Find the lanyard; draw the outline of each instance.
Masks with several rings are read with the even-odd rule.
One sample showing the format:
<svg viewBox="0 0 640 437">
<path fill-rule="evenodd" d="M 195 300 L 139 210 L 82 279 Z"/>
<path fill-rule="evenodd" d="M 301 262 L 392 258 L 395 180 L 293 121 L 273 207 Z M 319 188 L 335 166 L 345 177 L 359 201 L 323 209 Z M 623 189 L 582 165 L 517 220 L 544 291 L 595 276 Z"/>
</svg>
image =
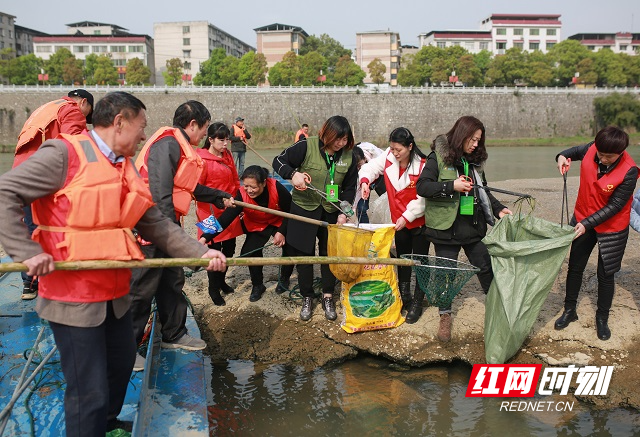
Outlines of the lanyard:
<svg viewBox="0 0 640 437">
<path fill-rule="evenodd" d="M 465 158 L 461 158 L 462 164 L 463 162 L 465 176 L 469 176 L 469 165 L 466 159 Z"/>
<path fill-rule="evenodd" d="M 329 168 L 329 173 L 331 181 L 331 185 L 335 184 L 334 183 L 335 167 L 335 161 L 330 160 L 328 153 L 325 152 L 325 156 L 327 163 L 330 167 Z"/>
</svg>

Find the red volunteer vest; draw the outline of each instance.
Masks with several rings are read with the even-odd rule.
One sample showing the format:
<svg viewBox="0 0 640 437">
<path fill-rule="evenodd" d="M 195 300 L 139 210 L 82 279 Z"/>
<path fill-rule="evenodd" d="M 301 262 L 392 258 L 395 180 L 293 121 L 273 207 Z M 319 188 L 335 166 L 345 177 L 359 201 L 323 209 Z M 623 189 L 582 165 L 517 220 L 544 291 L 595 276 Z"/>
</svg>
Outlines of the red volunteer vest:
<svg viewBox="0 0 640 437">
<path fill-rule="evenodd" d="M 619 162 L 612 171 L 597 179 L 598 165 L 595 161 L 596 153 L 596 147 L 595 142 L 589 149 L 581 162 L 580 185 L 574 213 L 578 222 L 606 206 L 613 192 L 622 182 L 629 169 L 637 165 L 626 151 L 622 154 Z M 595 228 L 596 232 L 603 233 L 619 232 L 627 228 L 630 222 L 630 212 L 632 201 L 631 197 L 619 213 Z"/>
<path fill-rule="evenodd" d="M 243 211 L 244 214 L 243 219 L 244 224 L 248 232 L 258 232 L 264 230 L 267 226 L 272 225 L 278 227 L 282 224 L 282 217 L 259 211 L 246 208 Z M 269 195 L 268 208 L 276 210 L 280 210 L 279 203 L 279 199 L 275 179 L 269 177 L 266 181 L 266 188 Z M 243 186 L 240 190 L 244 202 L 249 204 L 258 205 L 253 198 L 251 200 Z"/>
<path fill-rule="evenodd" d="M 399 191 L 396 190 L 389 179 L 386 170 L 389 167 L 394 164 L 388 160 L 385 161 L 385 171 L 383 171 L 385 183 L 387 189 L 388 201 L 390 208 L 392 222 L 395 223 L 402 215 L 406 211 L 408 203 L 417 198 L 417 194 L 416 185 L 420 174 L 426 162 L 426 159 L 422 158 L 420 162 L 420 170 L 417 175 L 408 175 L 410 183 L 407 187 Z M 406 229 L 412 229 L 425 225 L 425 220 L 424 216 L 416 218 L 413 222 L 406 222 Z"/>
</svg>

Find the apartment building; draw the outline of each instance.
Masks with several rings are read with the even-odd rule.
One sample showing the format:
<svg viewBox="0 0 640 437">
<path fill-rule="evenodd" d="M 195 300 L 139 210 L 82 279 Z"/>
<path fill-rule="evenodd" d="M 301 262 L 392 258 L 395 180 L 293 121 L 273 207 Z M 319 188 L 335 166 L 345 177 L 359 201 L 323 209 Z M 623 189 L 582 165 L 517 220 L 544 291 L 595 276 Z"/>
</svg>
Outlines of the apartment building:
<svg viewBox="0 0 640 437">
<path fill-rule="evenodd" d="M 33 38 L 40 36 L 49 36 L 49 34 L 17 25 L 15 25 L 15 34 L 16 42 L 15 44 L 16 56 L 21 56 L 30 54 L 34 52 Z"/>
<path fill-rule="evenodd" d="M 361 32 L 356 33 L 356 48 L 355 50 L 356 62 L 367 74 L 364 80 L 364 84 L 373 84 L 369 73 L 368 64 L 378 57 L 387 69 L 384 75 L 384 83 L 394 86 L 397 86 L 397 74 L 400 67 L 401 51 L 401 46 L 400 35 L 396 32 L 388 30 Z"/>
<path fill-rule="evenodd" d="M 200 65 L 209 59 L 212 51 L 220 47 L 224 48 L 227 54 L 239 58 L 250 51 L 256 51 L 253 47 L 206 21 L 185 21 L 183 22 L 170 22 L 154 23 L 155 59 L 156 70 L 155 68 L 156 83 L 164 85 L 164 78 L 162 73 L 166 71 L 166 62 L 170 59 L 179 58 L 183 63 L 184 83 L 188 85 L 200 70 Z"/>
<path fill-rule="evenodd" d="M 456 46 L 461 46 L 471 53 L 476 54 L 483 50 L 492 50 L 492 31 L 468 30 L 435 30 L 430 32 L 418 35 L 419 43 L 419 47 L 428 46 L 434 46 L 440 48 L 444 48 Z"/>
<path fill-rule="evenodd" d="M 117 68 L 120 82 L 125 83 L 126 65 L 130 59 L 139 58 L 153 72 L 155 68 L 154 59 L 154 44 L 151 36 L 131 34 L 125 29 L 119 26 L 111 24 L 83 21 L 83 22 L 67 24 L 67 34 L 60 35 L 38 36 L 33 37 L 34 53 L 46 61 L 55 53 L 62 48 L 70 50 L 77 59 L 84 61 L 89 54 L 106 55 L 111 58 L 113 65 Z M 153 73 L 150 78 L 151 83 L 155 83 Z"/>
<path fill-rule="evenodd" d="M 310 36 L 300 27 L 277 23 L 268 25 L 253 29 L 257 35 L 257 53 L 261 53 L 265 56 L 267 63 L 267 67 L 270 68 L 277 63 L 281 61 L 283 57 L 287 52 L 292 51 L 299 55 L 299 50 L 307 37 Z"/>
<path fill-rule="evenodd" d="M 11 48 L 15 50 L 15 46 L 16 42 L 15 37 L 15 30 L 14 25 L 16 16 L 11 15 L 6 13 L 0 12 L 0 49 Z"/>
<path fill-rule="evenodd" d="M 506 50 L 515 47 L 527 51 L 539 50 L 545 53 L 561 40 L 561 30 L 562 24 L 560 20 L 561 15 L 549 14 L 544 15 L 532 14 L 493 14 L 481 22 L 481 29 L 491 31 L 492 41 L 492 46 L 490 50 L 495 54 L 504 54 Z"/>
<path fill-rule="evenodd" d="M 615 53 L 622 53 L 630 55 L 636 55 L 640 54 L 640 33 L 618 32 L 616 33 L 580 33 L 568 37 L 568 39 L 578 40 L 581 44 L 585 46 L 591 51 L 596 52 L 606 48 L 610 49 Z"/>
</svg>

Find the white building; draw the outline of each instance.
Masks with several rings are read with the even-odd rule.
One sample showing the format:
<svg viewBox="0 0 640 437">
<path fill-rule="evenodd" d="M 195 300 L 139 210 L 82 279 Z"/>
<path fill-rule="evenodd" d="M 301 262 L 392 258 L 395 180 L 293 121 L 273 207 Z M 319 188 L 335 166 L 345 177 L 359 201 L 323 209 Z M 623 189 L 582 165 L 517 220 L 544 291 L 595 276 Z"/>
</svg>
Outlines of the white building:
<svg viewBox="0 0 640 437">
<path fill-rule="evenodd" d="M 455 46 L 460 46 L 466 49 L 469 53 L 476 54 L 483 50 L 492 50 L 492 35 L 491 31 L 468 30 L 435 30 L 428 33 L 423 33 L 418 36 L 420 47 L 427 46 L 434 46 L 440 48 L 445 48 Z"/>
<path fill-rule="evenodd" d="M 481 24 L 481 29 L 491 31 L 493 48 L 489 49 L 495 54 L 504 54 L 506 50 L 515 47 L 527 51 L 539 50 L 545 53 L 561 40 L 561 26 L 560 15 L 512 14 L 492 14 L 491 16 L 483 20 Z"/>
<path fill-rule="evenodd" d="M 596 52 L 606 48 L 610 49 L 615 53 L 623 53 L 629 55 L 638 55 L 640 51 L 640 34 L 636 33 L 622 32 L 616 33 L 583 33 L 572 35 L 568 39 L 578 40 L 581 44 L 585 46 L 591 51 Z"/>
<path fill-rule="evenodd" d="M 183 64 L 183 71 L 188 84 L 200 70 L 200 65 L 209 59 L 212 51 L 220 47 L 224 48 L 227 54 L 239 58 L 250 51 L 256 51 L 254 48 L 206 21 L 185 21 L 183 22 L 172 22 L 154 23 L 155 59 L 155 75 L 157 84 L 164 84 L 164 78 L 162 73 L 166 71 L 166 63 L 168 59 L 179 58 Z"/>
<path fill-rule="evenodd" d="M 140 35 L 130 34 L 120 26 L 109 24 L 85 21 L 77 23 L 68 24 L 67 34 L 33 37 L 34 51 L 37 56 L 45 60 L 62 48 L 66 48 L 78 59 L 84 61 L 89 54 L 106 55 L 110 57 L 113 64 L 118 70 L 120 83 L 124 83 L 127 63 L 130 59 L 137 58 L 141 59 L 151 72 L 150 82 L 154 84 L 154 48 L 153 39 L 147 35 Z"/>
</svg>

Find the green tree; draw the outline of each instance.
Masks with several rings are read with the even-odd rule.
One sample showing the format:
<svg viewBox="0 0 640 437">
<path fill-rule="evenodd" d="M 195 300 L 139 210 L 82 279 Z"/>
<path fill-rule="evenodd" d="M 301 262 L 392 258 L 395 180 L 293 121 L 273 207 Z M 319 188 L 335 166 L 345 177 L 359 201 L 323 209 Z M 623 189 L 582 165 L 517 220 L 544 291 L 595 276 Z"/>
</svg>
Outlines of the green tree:
<svg viewBox="0 0 640 437">
<path fill-rule="evenodd" d="M 38 76 L 44 64 L 43 60 L 32 53 L 30 54 L 21 56 L 16 59 L 16 69 L 14 78 L 12 83 L 19 85 L 35 85 L 39 83 Z"/>
<path fill-rule="evenodd" d="M 127 84 L 136 85 L 145 85 L 150 83 L 151 72 L 149 68 L 145 66 L 142 60 L 138 58 L 133 58 L 127 62 L 125 78 Z"/>
<path fill-rule="evenodd" d="M 558 85 L 562 86 L 566 86 L 570 84 L 577 70 L 578 64 L 584 59 L 590 57 L 591 53 L 588 49 L 578 41 L 569 39 L 560 42 L 552 47 L 548 54 L 549 57 L 555 66 L 555 73 Z"/>
<path fill-rule="evenodd" d="M 485 81 L 485 77 L 486 73 L 490 66 L 492 61 L 492 53 L 487 50 L 483 50 L 473 56 L 475 65 L 476 65 L 480 72 L 480 81 L 479 85 L 484 85 Z"/>
<path fill-rule="evenodd" d="M 83 84 L 83 70 L 82 61 L 77 59 L 74 57 L 65 59 L 63 66 L 63 71 L 62 78 L 64 83 L 72 85 L 77 84 Z"/>
<path fill-rule="evenodd" d="M 594 61 L 594 70 L 598 76 L 598 86 L 626 86 L 629 79 L 625 71 L 623 57 L 614 53 L 611 49 L 601 49 L 593 55 Z"/>
<path fill-rule="evenodd" d="M 576 69 L 579 74 L 577 79 L 577 83 L 582 84 L 595 85 L 598 80 L 598 76 L 594 69 L 594 60 L 591 58 L 585 58 L 578 63 Z"/>
<path fill-rule="evenodd" d="M 97 65 L 98 55 L 94 53 L 90 53 L 85 59 L 83 72 L 86 85 L 95 85 L 97 84 L 94 78 L 95 72 Z"/>
<path fill-rule="evenodd" d="M 350 57 L 352 54 L 351 50 L 345 49 L 343 45 L 336 40 L 332 38 L 327 34 L 321 34 L 319 38 L 314 35 L 311 35 L 307 38 L 306 38 L 299 51 L 300 56 L 304 56 L 311 52 L 318 52 L 326 61 L 329 68 L 334 69 L 341 57 L 346 55 Z"/>
<path fill-rule="evenodd" d="M 17 64 L 16 59 L 15 52 L 16 51 L 9 47 L 0 50 L 0 76 L 6 82 L 14 84 L 15 82 L 15 77 L 17 73 Z"/>
<path fill-rule="evenodd" d="M 525 79 L 528 85 L 533 86 L 553 86 L 555 78 L 553 68 L 545 62 L 539 61 L 535 61 L 529 63 L 527 67 L 527 74 Z"/>
<path fill-rule="evenodd" d="M 298 61 L 300 68 L 300 77 L 302 86 L 311 86 L 319 84 L 317 80 L 321 73 L 327 72 L 327 61 L 319 52 L 310 52 L 299 57 Z"/>
<path fill-rule="evenodd" d="M 366 77 L 366 73 L 354 62 L 350 55 L 343 55 L 338 61 L 336 65 L 335 70 L 328 75 L 326 85 L 347 86 L 360 86 L 364 85 L 364 78 Z"/>
<path fill-rule="evenodd" d="M 49 59 L 48 61 L 45 61 L 45 70 L 49 77 L 49 83 L 54 84 L 60 84 L 64 83 L 63 75 L 64 73 L 64 67 L 67 59 L 71 58 L 75 59 L 75 57 L 68 49 L 64 48 L 59 48 Z"/>
<path fill-rule="evenodd" d="M 483 84 L 483 77 L 480 69 L 475 62 L 473 54 L 465 54 L 458 59 L 456 67 L 456 72 L 459 78 L 459 81 L 469 86 L 477 86 Z"/>
<path fill-rule="evenodd" d="M 275 64 L 269 71 L 269 83 L 276 86 L 280 85 L 283 86 L 296 86 L 300 85 L 301 81 L 300 67 L 298 57 L 293 51 L 288 51 L 283 57 L 282 61 Z"/>
<path fill-rule="evenodd" d="M 374 58 L 367 66 L 369 71 L 369 75 L 373 83 L 378 85 L 385 82 L 386 67 L 379 58 Z"/>
<path fill-rule="evenodd" d="M 423 86 L 427 80 L 423 77 L 421 65 L 415 60 L 415 55 L 411 54 L 403 55 L 400 69 L 398 72 L 398 84 L 402 86 Z"/>
<path fill-rule="evenodd" d="M 227 55 L 225 49 L 220 47 L 212 51 L 209 59 L 201 64 L 200 70 L 193 79 L 193 83 L 196 85 L 210 86 L 215 85 L 222 85 L 219 72 L 223 62 Z M 165 77 L 165 82 L 169 84 L 169 82 Z M 182 66 L 180 66 L 180 70 L 182 70 Z"/>
<path fill-rule="evenodd" d="M 239 67 L 240 73 L 238 79 L 239 85 L 244 85 L 255 86 L 263 84 L 266 82 L 266 74 L 268 70 L 265 56 L 261 53 L 255 53 L 254 51 L 250 51 L 241 57 Z"/>
<path fill-rule="evenodd" d="M 119 76 L 116 68 L 113 64 L 111 58 L 106 55 L 100 55 L 96 60 L 96 64 L 94 74 L 94 79 L 96 84 L 103 85 L 117 85 Z"/>
<path fill-rule="evenodd" d="M 598 97 L 594 99 L 594 105 L 598 124 L 598 128 L 609 125 L 616 125 L 623 129 L 632 127 L 640 131 L 640 101 L 631 93 L 622 94 L 614 93 L 604 97 Z"/>
<path fill-rule="evenodd" d="M 213 85 L 239 85 L 239 78 L 240 72 L 239 68 L 240 60 L 233 56 L 226 56 L 222 62 L 219 69 L 218 73 L 219 77 L 218 81 Z"/>
<path fill-rule="evenodd" d="M 183 69 L 183 65 L 182 61 L 178 58 L 174 58 L 166 60 L 166 66 L 167 70 L 162 73 L 166 84 L 170 86 L 176 86 L 182 82 Z"/>
</svg>

